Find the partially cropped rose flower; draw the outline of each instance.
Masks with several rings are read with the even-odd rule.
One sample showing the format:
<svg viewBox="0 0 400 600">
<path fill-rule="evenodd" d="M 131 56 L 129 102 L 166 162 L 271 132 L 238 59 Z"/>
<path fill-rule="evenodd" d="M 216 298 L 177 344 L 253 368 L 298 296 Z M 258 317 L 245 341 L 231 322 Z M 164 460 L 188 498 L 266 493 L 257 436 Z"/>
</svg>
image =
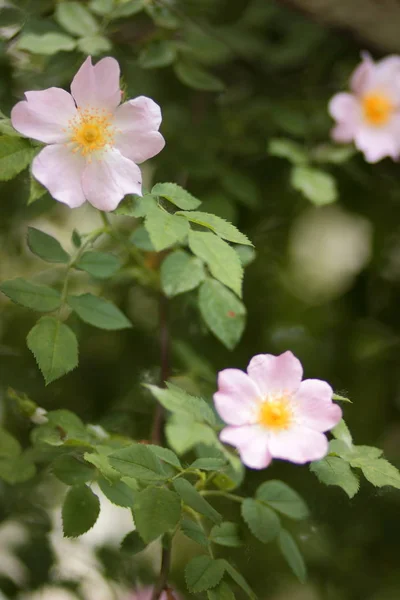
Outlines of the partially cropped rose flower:
<svg viewBox="0 0 400 600">
<path fill-rule="evenodd" d="M 129 600 L 151 600 L 153 589 L 152 587 L 141 588 L 141 589 L 134 592 L 132 596 L 130 596 Z M 180 600 L 180 599 L 175 592 L 169 589 L 169 590 L 163 592 L 160 597 L 160 600 Z"/>
<path fill-rule="evenodd" d="M 351 93 L 339 93 L 332 98 L 329 105 L 329 111 L 332 117 L 336 120 L 337 124 L 332 131 L 332 136 L 335 141 L 347 143 L 353 141 L 358 149 L 362 151 L 367 161 L 373 163 L 387 156 L 397 160 L 400 154 L 400 56 L 390 56 L 375 63 L 368 54 L 363 54 L 361 63 L 353 73 L 350 83 Z"/>
<path fill-rule="evenodd" d="M 328 452 L 328 441 L 324 433 L 332 428 L 340 421 L 342 414 L 341 408 L 332 402 L 332 389 L 327 382 L 316 379 L 302 380 L 303 369 L 301 363 L 289 350 L 288 351 L 278 356 L 267 354 L 254 356 L 248 365 L 247 374 L 237 369 L 227 369 L 220 372 L 218 378 L 218 390 L 214 395 L 215 406 L 220 416 L 229 426 L 221 430 L 220 440 L 238 448 L 243 463 L 249 467 L 259 469 L 266 468 L 274 457 L 300 464 L 322 459 Z"/>
<path fill-rule="evenodd" d="M 120 71 L 118 62 L 111 57 L 103 58 L 94 67 L 89 56 L 78 71 L 71 84 L 71 94 L 62 89 L 54 87 L 40 91 L 30 91 L 25 93 L 26 100 L 20 102 L 12 109 L 11 118 L 14 128 L 24 135 L 48 144 L 33 161 L 32 172 L 35 178 L 46 187 L 55 199 L 73 208 L 82 205 L 86 200 L 100 210 L 111 211 L 115 209 L 126 193 L 141 194 L 142 184 L 141 171 L 137 165 L 161 152 L 165 142 L 158 130 L 161 123 L 161 108 L 150 98 L 141 96 L 121 104 Z"/>
</svg>

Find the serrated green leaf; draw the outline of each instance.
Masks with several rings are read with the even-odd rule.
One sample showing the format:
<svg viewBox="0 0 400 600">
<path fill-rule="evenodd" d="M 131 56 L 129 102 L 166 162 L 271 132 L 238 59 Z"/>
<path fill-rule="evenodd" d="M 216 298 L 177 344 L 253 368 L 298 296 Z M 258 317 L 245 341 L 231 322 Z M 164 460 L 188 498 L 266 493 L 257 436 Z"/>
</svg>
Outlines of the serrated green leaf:
<svg viewBox="0 0 400 600">
<path fill-rule="evenodd" d="M 268 147 L 269 154 L 276 157 L 284 158 L 296 165 L 307 164 L 309 158 L 307 153 L 301 145 L 294 141 L 286 138 L 275 138 L 270 140 Z"/>
<path fill-rule="evenodd" d="M 155 204 L 151 204 L 145 218 L 145 227 L 149 234 L 152 243 L 156 251 L 160 251 L 184 240 L 188 234 L 190 229 L 188 222 L 184 217 L 174 215 L 169 213 Z"/>
<path fill-rule="evenodd" d="M 79 39 L 77 43 L 77 47 L 82 53 L 87 54 L 94 56 L 104 53 L 112 49 L 112 45 L 109 39 L 102 35 L 93 35 L 91 36 L 86 36 Z"/>
<path fill-rule="evenodd" d="M 390 486 L 395 488 L 400 489 L 400 474 L 399 470 L 385 459 L 380 458 L 376 458 L 362 457 L 364 458 L 352 459 L 350 463 L 352 467 L 360 467 L 366 479 L 376 487 Z"/>
<path fill-rule="evenodd" d="M 303 558 L 294 539 L 288 531 L 282 529 L 279 535 L 278 542 L 279 547 L 285 559 L 290 567 L 301 583 L 305 583 L 307 576 L 307 572 L 305 563 Z"/>
<path fill-rule="evenodd" d="M 359 486 L 359 479 L 352 471 L 348 463 L 339 457 L 332 457 L 328 456 L 320 461 L 314 462 L 310 465 L 310 469 L 317 477 L 321 482 L 327 485 L 333 485 L 341 487 L 351 499 L 358 492 Z"/>
<path fill-rule="evenodd" d="M 245 327 L 246 317 L 246 310 L 244 304 L 228 289 L 218 281 L 208 278 L 201 286 L 199 292 L 199 309 L 204 320 L 210 330 L 228 349 L 232 350 L 237 344 L 240 339 Z"/>
<path fill-rule="evenodd" d="M 197 469 L 209 471 L 218 471 L 227 467 L 227 461 L 223 458 L 205 457 L 203 458 L 199 458 L 194 461 L 190 466 L 191 469 Z"/>
<path fill-rule="evenodd" d="M 75 49 L 76 45 L 76 40 L 66 34 L 49 32 L 43 34 L 27 33 L 23 34 L 18 38 L 17 47 L 21 50 L 25 50 L 34 54 L 53 55 L 61 51 L 71 51 Z"/>
<path fill-rule="evenodd" d="M 139 54 L 138 61 L 140 67 L 146 69 L 160 68 L 171 65 L 175 60 L 177 56 L 177 51 L 176 46 L 171 40 L 155 40 L 144 47 Z"/>
<path fill-rule="evenodd" d="M 166 199 L 181 209 L 186 210 L 192 210 L 198 207 L 202 202 L 196 198 L 176 183 L 167 182 L 169 183 L 157 183 L 152 189 L 151 194 L 154 196 L 160 196 Z"/>
<path fill-rule="evenodd" d="M 69 455 L 63 455 L 56 458 L 51 467 L 54 474 L 58 479 L 67 485 L 74 485 L 83 484 L 93 479 L 96 472 L 93 467 L 73 456 Z"/>
<path fill-rule="evenodd" d="M 0 286 L 0 290 L 14 302 L 31 309 L 42 312 L 50 312 L 59 308 L 61 299 L 59 292 L 47 286 L 33 283 L 21 278 L 16 278 L 12 280 L 4 281 Z"/>
<path fill-rule="evenodd" d="M 68 296 L 67 301 L 69 305 L 83 321 L 98 328 L 108 330 L 118 330 L 132 327 L 131 323 L 118 307 L 111 302 L 88 293 L 77 296 Z"/>
<path fill-rule="evenodd" d="M 157 482 L 165 480 L 167 476 L 164 470 L 161 462 L 149 448 L 142 444 L 133 444 L 112 453 L 107 457 L 111 466 L 123 475 L 137 479 L 144 482 Z"/>
<path fill-rule="evenodd" d="M 242 502 L 241 509 L 241 513 L 243 518 L 247 524 L 253 535 L 263 543 L 268 543 L 278 535 L 280 528 L 280 520 L 274 511 L 260 502 L 251 498 L 247 498 Z"/>
<path fill-rule="evenodd" d="M 239 532 L 239 528 L 237 524 L 232 522 L 222 522 L 222 523 L 213 527 L 210 533 L 210 540 L 214 543 L 224 546 L 231 547 L 238 547 L 242 545 L 242 541 Z"/>
<path fill-rule="evenodd" d="M 222 581 L 218 586 L 213 589 L 207 591 L 208 596 L 208 600 L 235 600 L 235 596 L 228 584 L 226 582 Z"/>
<path fill-rule="evenodd" d="M 134 555 L 142 551 L 146 548 L 146 545 L 136 530 L 127 534 L 124 538 L 121 543 L 121 551 L 129 554 Z"/>
<path fill-rule="evenodd" d="M 168 388 L 162 388 L 152 385 L 146 385 L 157 400 L 170 412 L 189 416 L 198 421 L 205 421 L 211 425 L 215 425 L 216 421 L 214 413 L 210 406 L 202 399 L 192 396 L 180 388 L 168 382 Z"/>
<path fill-rule="evenodd" d="M 69 327 L 53 317 L 45 317 L 41 318 L 36 325 L 32 328 L 27 337 L 27 345 L 33 354 L 44 377 L 46 385 L 73 370 L 78 364 L 78 343 L 75 335 Z"/>
<path fill-rule="evenodd" d="M 185 578 L 187 586 L 190 592 L 197 593 L 207 590 L 216 586 L 221 580 L 225 571 L 225 565 L 223 560 L 219 559 L 214 559 L 209 556 L 205 555 L 203 556 L 198 556 L 189 561 L 185 568 Z"/>
<path fill-rule="evenodd" d="M 75 266 L 80 269 L 85 271 L 94 277 L 101 279 L 109 278 L 118 271 L 121 266 L 120 260 L 115 255 L 108 253 L 96 251 L 92 251 L 88 252 L 85 252 Z"/>
<path fill-rule="evenodd" d="M 309 511 L 307 505 L 298 493 L 282 481 L 276 480 L 270 480 L 260 485 L 256 492 L 256 499 L 266 503 L 274 509 L 293 519 L 306 519 L 309 515 Z"/>
<path fill-rule="evenodd" d="M 147 543 L 152 541 L 165 533 L 174 529 L 179 521 L 181 514 L 181 501 L 178 495 L 172 491 L 162 487 L 149 486 L 144 490 L 136 494 L 133 509 L 134 518 L 137 529 L 143 540 Z"/>
<path fill-rule="evenodd" d="M 148 448 L 162 461 L 180 470 L 183 469 L 179 459 L 173 451 L 168 448 L 165 448 L 157 445 L 147 444 L 147 448 Z"/>
<path fill-rule="evenodd" d="M 99 30 L 99 26 L 94 16 L 89 12 L 85 6 L 78 2 L 72 1 L 64 1 L 56 5 L 55 18 L 60 25 L 69 33 L 79 36 L 95 35 Z"/>
<path fill-rule="evenodd" d="M 221 515 L 213 508 L 190 482 L 182 478 L 174 480 L 173 485 L 176 491 L 182 499 L 185 504 L 200 514 L 206 517 L 215 523 L 219 524 L 222 520 Z"/>
<path fill-rule="evenodd" d="M 100 510 L 100 503 L 98 497 L 85 485 L 80 485 L 71 488 L 67 494 L 62 509 L 63 532 L 65 537 L 78 537 L 93 527 L 97 520 Z"/>
<path fill-rule="evenodd" d="M 132 508 L 134 503 L 135 494 L 134 490 L 122 481 L 116 481 L 111 483 L 106 480 L 108 479 L 100 478 L 98 481 L 99 486 L 104 495 L 115 505 L 123 507 Z"/>
<path fill-rule="evenodd" d="M 198 90 L 220 92 L 224 90 L 225 86 L 221 79 L 204 69 L 200 64 L 190 61 L 184 60 L 186 61 L 180 60 L 174 64 L 174 70 L 176 75 L 181 82 L 191 88 Z"/>
<path fill-rule="evenodd" d="M 226 571 L 236 583 L 246 594 L 251 600 L 258 600 L 257 596 L 254 593 L 243 576 L 227 561 L 225 559 L 225 567 Z"/>
<path fill-rule="evenodd" d="M 234 243 L 252 246 L 250 240 L 233 225 L 224 219 L 215 215 L 198 211 L 180 211 L 175 214 L 186 216 L 185 217 L 190 221 L 197 224 L 212 230 L 215 234 L 224 239 Z"/>
<path fill-rule="evenodd" d="M 186 518 L 184 518 L 181 524 L 181 529 L 184 535 L 191 539 L 200 545 L 207 548 L 209 544 L 208 540 L 206 536 L 203 528 L 201 524 Z"/>
<path fill-rule="evenodd" d="M 205 278 L 205 273 L 203 263 L 196 257 L 194 257 L 182 250 L 176 250 L 167 256 L 162 263 L 161 268 L 161 282 L 164 293 L 169 297 L 173 297 L 179 294 L 195 289 Z"/>
<path fill-rule="evenodd" d="M 236 252 L 229 244 L 211 232 L 204 232 L 190 231 L 189 236 L 189 247 L 193 253 L 206 263 L 212 275 L 218 280 L 234 291 L 240 298 L 242 294 L 242 288 L 243 268 Z"/>
<path fill-rule="evenodd" d="M 68 263 L 70 257 L 66 251 L 62 247 L 60 243 L 53 237 L 42 231 L 32 227 L 28 227 L 27 243 L 30 250 L 36 255 L 48 262 L 63 263 Z"/>
<path fill-rule="evenodd" d="M 309 200 L 314 204 L 318 206 L 329 204 L 337 200 L 338 196 L 336 181 L 330 174 L 315 168 L 299 166 L 293 168 L 291 175 L 291 184 L 293 188 L 299 191 Z"/>
<path fill-rule="evenodd" d="M 13 178 L 27 167 L 33 158 L 35 153 L 28 140 L 10 135 L 0 135 L 0 181 L 7 181 Z"/>
</svg>

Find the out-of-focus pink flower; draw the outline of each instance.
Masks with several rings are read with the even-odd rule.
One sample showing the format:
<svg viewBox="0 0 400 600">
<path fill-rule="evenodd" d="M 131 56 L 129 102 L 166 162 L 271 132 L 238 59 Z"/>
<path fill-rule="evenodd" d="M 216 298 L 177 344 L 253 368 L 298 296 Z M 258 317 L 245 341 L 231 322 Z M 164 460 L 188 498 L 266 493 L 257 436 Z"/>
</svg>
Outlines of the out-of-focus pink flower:
<svg viewBox="0 0 400 600">
<path fill-rule="evenodd" d="M 35 178 L 46 187 L 55 199 L 73 208 L 82 205 L 86 200 L 100 210 L 113 211 L 126 193 L 141 194 L 142 184 L 141 172 L 137 164 L 154 156 L 163 149 L 165 142 L 158 130 L 161 123 L 161 109 L 152 99 L 141 96 L 120 105 L 122 94 L 120 87 L 120 70 L 118 62 L 112 57 L 103 58 L 94 67 L 89 56 L 77 72 L 71 84 L 71 94 L 62 89 L 55 87 L 40 91 L 25 92 L 26 100 L 20 102 L 12 109 L 11 118 L 14 128 L 24 135 L 48 144 L 33 161 L 32 172 Z"/>
<path fill-rule="evenodd" d="M 129 600 L 151 600 L 153 589 L 152 587 L 146 587 L 138 590 L 134 592 L 132 596 L 130 596 Z M 169 590 L 163 592 L 160 597 L 160 600 L 180 600 L 180 596 L 179 598 L 173 590 Z"/>
<path fill-rule="evenodd" d="M 400 56 L 390 56 L 375 63 L 367 53 L 363 53 L 361 62 L 352 75 L 350 83 L 351 93 L 338 93 L 331 100 L 329 104 L 329 112 L 337 123 L 332 132 L 332 136 L 335 141 L 347 143 L 353 141 L 358 149 L 362 151 L 367 161 L 373 163 L 387 156 L 397 159 L 400 154 Z"/>
<path fill-rule="evenodd" d="M 278 356 L 267 354 L 254 356 L 248 365 L 247 374 L 237 369 L 227 369 L 220 372 L 218 378 L 218 390 L 214 395 L 215 406 L 220 416 L 229 426 L 221 430 L 220 440 L 238 448 L 243 463 L 249 467 L 259 469 L 267 467 L 273 458 L 278 458 L 301 464 L 323 458 L 328 451 L 328 442 L 324 433 L 332 428 L 340 421 L 342 414 L 340 407 L 332 402 L 332 389 L 326 382 L 316 379 L 302 380 L 303 369 L 301 363 L 291 352 L 288 351 Z"/>
</svg>

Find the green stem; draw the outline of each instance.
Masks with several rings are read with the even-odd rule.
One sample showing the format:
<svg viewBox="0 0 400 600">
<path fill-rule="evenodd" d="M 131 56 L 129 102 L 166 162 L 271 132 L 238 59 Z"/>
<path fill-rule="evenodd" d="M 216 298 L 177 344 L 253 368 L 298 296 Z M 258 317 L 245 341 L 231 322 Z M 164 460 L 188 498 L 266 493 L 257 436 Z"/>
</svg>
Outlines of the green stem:
<svg viewBox="0 0 400 600">
<path fill-rule="evenodd" d="M 236 502 L 240 502 L 240 503 L 244 501 L 244 498 L 237 495 L 222 491 L 215 490 L 211 490 L 209 491 L 201 491 L 200 494 L 204 496 L 210 496 L 223 497 L 231 500 Z"/>
</svg>

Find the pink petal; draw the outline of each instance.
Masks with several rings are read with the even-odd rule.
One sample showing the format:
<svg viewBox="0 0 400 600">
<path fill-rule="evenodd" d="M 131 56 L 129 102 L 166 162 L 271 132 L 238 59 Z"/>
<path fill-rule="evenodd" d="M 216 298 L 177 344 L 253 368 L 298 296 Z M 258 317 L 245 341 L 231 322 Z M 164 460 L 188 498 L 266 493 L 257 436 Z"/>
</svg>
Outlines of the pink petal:
<svg viewBox="0 0 400 600">
<path fill-rule="evenodd" d="M 227 423 L 231 425 L 241 425 L 257 421 L 256 420 L 257 401 L 260 395 L 258 388 L 246 373 L 237 369 L 225 369 L 218 374 L 218 391 L 214 395 L 214 401 L 216 409 L 222 419 Z"/>
<path fill-rule="evenodd" d="M 269 447 L 272 457 L 291 461 L 298 464 L 303 464 L 309 461 L 320 460 L 328 453 L 328 440 L 324 434 L 307 428 L 300 425 L 296 425 L 288 430 L 274 433 L 270 432 Z"/>
<path fill-rule="evenodd" d="M 71 92 L 79 108 L 85 107 L 102 108 L 107 110 L 114 111 L 121 101 L 120 78 L 120 70 L 118 62 L 113 58 L 109 57 L 103 58 L 93 67 L 91 57 L 88 57 L 82 65 L 75 76 L 71 84 Z"/>
<path fill-rule="evenodd" d="M 268 435 L 262 428 L 252 425 L 245 425 L 238 427 L 228 427 L 222 430 L 220 434 L 220 440 L 225 443 L 232 445 L 238 448 L 242 462 L 247 466 L 254 469 L 260 469 L 265 468 L 270 464 L 272 457 L 268 447 Z"/>
<path fill-rule="evenodd" d="M 85 159 L 78 153 L 75 154 L 65 146 L 57 144 L 45 147 L 34 159 L 32 165 L 32 174 L 41 184 L 45 186 L 54 198 L 72 208 L 76 208 L 85 202 L 85 197 L 82 189 L 81 178 L 85 165 Z"/>
<path fill-rule="evenodd" d="M 393 118 L 391 122 L 387 127 L 371 127 L 365 126 L 360 128 L 355 137 L 354 141 L 357 148 L 363 152 L 366 160 L 371 163 L 375 163 L 386 157 L 390 157 L 395 160 L 399 157 L 400 151 L 400 140 L 398 127 L 394 127 Z"/>
<path fill-rule="evenodd" d="M 67 140 L 68 136 L 65 130 L 67 128 L 69 120 L 73 118 L 76 112 L 76 107 L 73 98 L 69 93 L 62 89 L 53 87 L 42 91 L 31 91 L 25 93 L 26 100 L 20 102 L 12 109 L 11 116 L 12 125 L 16 130 L 24 135 L 46 143 L 61 143 Z"/>
<path fill-rule="evenodd" d="M 360 112 L 360 107 L 358 99 L 354 95 L 347 93 L 338 93 L 330 100 L 328 108 L 330 115 L 336 120 L 340 122 L 349 122 L 359 118 Z"/>
<path fill-rule="evenodd" d="M 339 143 L 348 143 L 352 141 L 354 137 L 356 130 L 355 123 L 351 122 L 345 123 L 344 122 L 335 126 L 331 131 L 331 136 L 333 140 Z"/>
<path fill-rule="evenodd" d="M 367 88 L 369 84 L 370 78 L 373 72 L 375 66 L 373 61 L 371 57 L 368 52 L 362 52 L 362 61 L 360 65 L 354 71 L 350 81 L 350 88 L 358 95 L 363 93 Z"/>
<path fill-rule="evenodd" d="M 248 366 L 247 371 L 250 377 L 257 385 L 261 393 L 264 397 L 272 393 L 290 393 L 297 390 L 301 382 L 303 371 L 300 361 L 289 351 L 278 356 L 263 354 L 257 355 L 252 358 Z"/>
<path fill-rule="evenodd" d="M 309 379 L 301 382 L 300 386 L 296 394 L 295 399 L 298 403 L 297 417 L 301 425 L 320 432 L 327 431 L 337 425 L 342 416 L 342 411 L 340 407 L 332 402 L 332 387 L 326 382 L 315 379 Z"/>
<path fill-rule="evenodd" d="M 100 210 L 107 211 L 111 211 L 115 209 L 126 194 L 134 194 L 141 195 L 141 188 L 142 182 L 141 173 L 139 167 L 127 158 L 123 157 L 119 151 L 115 149 L 110 149 L 101 154 L 101 158 L 94 157 L 92 161 L 87 163 L 82 178 L 82 184 L 85 196 L 90 203 Z"/>
<path fill-rule="evenodd" d="M 393 55 L 385 58 L 376 63 L 368 79 L 368 89 L 372 92 L 385 92 L 391 96 L 391 101 L 398 106 L 400 105 L 400 57 Z"/>
<path fill-rule="evenodd" d="M 140 163 L 158 154 L 163 148 L 165 144 L 164 138 L 158 131 L 162 120 L 160 107 L 152 99 L 142 96 L 131 100 L 118 107 L 115 114 L 115 124 L 117 131 L 115 138 L 115 145 L 120 151 L 125 156 L 136 163 Z"/>
</svg>

